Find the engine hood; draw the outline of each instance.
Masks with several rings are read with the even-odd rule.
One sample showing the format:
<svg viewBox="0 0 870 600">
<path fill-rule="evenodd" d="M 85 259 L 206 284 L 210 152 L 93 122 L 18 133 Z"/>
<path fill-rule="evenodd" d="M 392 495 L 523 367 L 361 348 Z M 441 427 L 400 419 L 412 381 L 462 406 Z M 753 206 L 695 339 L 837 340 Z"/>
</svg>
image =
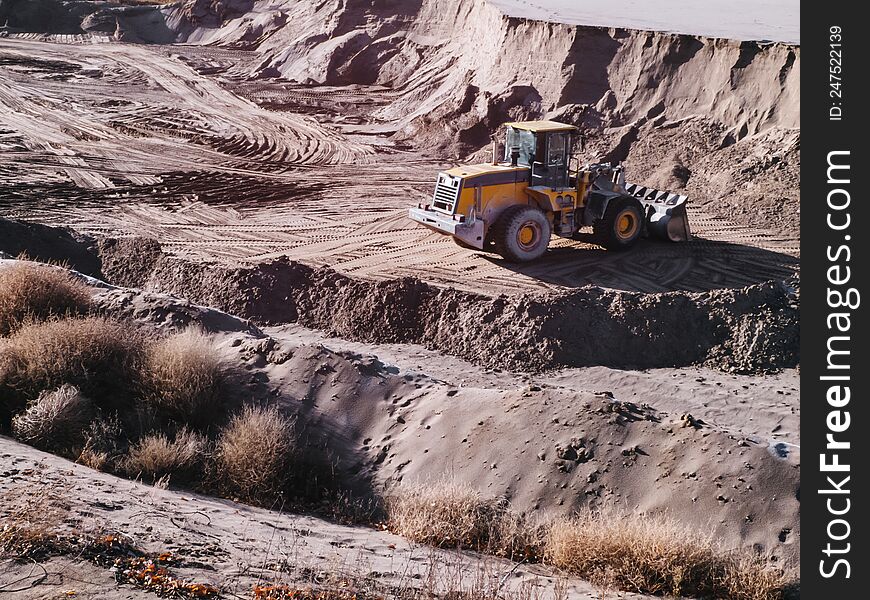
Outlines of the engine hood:
<svg viewBox="0 0 870 600">
<path fill-rule="evenodd" d="M 490 163 L 458 166 L 443 172 L 454 178 L 459 178 L 463 180 L 463 187 L 494 185 L 524 181 L 528 180 L 529 167 L 523 166 L 512 166 L 508 164 L 494 165 Z"/>
</svg>

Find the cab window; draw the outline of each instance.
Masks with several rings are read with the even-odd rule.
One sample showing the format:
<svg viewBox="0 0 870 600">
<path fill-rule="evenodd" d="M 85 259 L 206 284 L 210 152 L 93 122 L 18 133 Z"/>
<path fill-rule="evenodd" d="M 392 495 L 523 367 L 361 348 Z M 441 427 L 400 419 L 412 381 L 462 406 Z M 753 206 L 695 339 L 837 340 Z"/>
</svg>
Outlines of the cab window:
<svg viewBox="0 0 870 600">
<path fill-rule="evenodd" d="M 505 161 L 510 162 L 512 153 L 514 148 L 518 148 L 520 155 L 518 161 L 518 165 L 530 166 L 535 159 L 536 149 L 535 134 L 530 131 L 518 129 L 508 126 L 506 134 L 505 153 Z"/>
</svg>

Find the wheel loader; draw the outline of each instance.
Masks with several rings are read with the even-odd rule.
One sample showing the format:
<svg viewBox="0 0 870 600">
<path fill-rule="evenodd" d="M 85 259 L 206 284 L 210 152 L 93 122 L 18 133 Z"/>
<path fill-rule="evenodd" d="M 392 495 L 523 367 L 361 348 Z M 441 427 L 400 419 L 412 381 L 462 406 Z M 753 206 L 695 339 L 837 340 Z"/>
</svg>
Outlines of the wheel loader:
<svg viewBox="0 0 870 600">
<path fill-rule="evenodd" d="M 592 227 L 592 241 L 610 250 L 628 249 L 644 235 L 672 241 L 690 240 L 685 196 L 625 182 L 623 166 L 606 163 L 581 164 L 573 153 L 580 140 L 578 127 L 553 121 L 528 121 L 505 124 L 504 156 L 501 160 L 497 142 L 493 143 L 492 163 L 461 166 L 439 173 L 431 202 L 410 209 L 409 215 L 412 220 L 440 233 L 450 235 L 462 247 L 495 252 L 511 262 L 524 262 L 537 259 L 545 253 L 552 235 L 573 239 L 585 227 Z"/>
</svg>

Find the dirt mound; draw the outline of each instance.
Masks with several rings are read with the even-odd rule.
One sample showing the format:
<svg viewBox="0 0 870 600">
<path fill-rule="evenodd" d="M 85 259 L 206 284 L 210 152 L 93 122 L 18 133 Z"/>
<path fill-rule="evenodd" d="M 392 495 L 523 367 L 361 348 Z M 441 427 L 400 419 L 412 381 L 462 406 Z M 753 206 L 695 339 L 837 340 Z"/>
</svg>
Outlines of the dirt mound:
<svg viewBox="0 0 870 600">
<path fill-rule="evenodd" d="M 227 363 L 239 363 L 252 380 L 246 391 L 252 398 L 276 400 L 281 409 L 303 421 L 310 453 L 335 459 L 332 468 L 347 486 L 356 478 L 375 482 L 378 493 L 404 481 L 435 481 L 443 474 L 481 490 L 486 496 L 507 498 L 517 510 L 544 515 L 567 515 L 581 508 L 614 508 L 635 513 L 667 513 L 702 531 L 710 531 L 727 546 L 762 549 L 793 565 L 799 550 L 799 455 L 795 447 L 719 423 L 707 422 L 705 412 L 670 412 L 659 407 L 663 401 L 655 392 L 635 400 L 620 384 L 601 392 L 534 381 L 522 387 L 509 382 L 499 388 L 482 383 L 461 387 L 423 372 L 385 362 L 373 355 L 270 335 L 211 309 L 193 308 L 187 299 L 128 289 L 99 291 L 94 301 L 114 315 L 174 329 L 195 322 L 212 332 Z M 391 324 L 386 323 L 386 336 L 392 336 Z"/>
<path fill-rule="evenodd" d="M 100 262 L 96 252 L 96 247 L 93 239 L 79 235 L 72 230 L 25 222 L 0 219 L 0 250 L 13 257 L 24 254 L 32 259 L 44 262 L 62 263 L 79 272 L 92 277 L 101 277 Z"/>
<path fill-rule="evenodd" d="M 414 342 L 487 365 L 515 370 L 539 370 L 565 366 L 600 365 L 633 368 L 676 366 L 708 362 L 722 369 L 748 373 L 793 366 L 798 362 L 798 313 L 794 296 L 782 283 L 770 283 L 742 289 L 696 293 L 639 294 L 610 291 L 592 287 L 550 296 L 525 295 L 494 298 L 435 287 L 411 278 L 380 282 L 358 281 L 325 268 L 316 269 L 284 258 L 244 269 L 192 262 L 163 254 L 154 240 L 124 240 L 103 240 L 99 250 L 105 275 L 111 282 L 179 295 L 263 323 L 296 322 L 346 338 L 379 343 Z"/>
<path fill-rule="evenodd" d="M 492 367 L 523 371 L 537 371 L 561 367 L 598 365 L 625 368 L 670 367 L 705 363 L 720 369 L 737 372 L 761 372 L 794 366 L 798 363 L 799 331 L 796 293 L 787 284 L 772 282 L 734 290 L 718 290 L 702 293 L 677 292 L 654 294 L 619 292 L 591 286 L 550 295 L 524 294 L 497 298 L 433 286 L 413 278 L 373 282 L 351 278 L 327 268 L 316 268 L 282 258 L 245 268 L 185 260 L 165 253 L 155 240 L 139 238 L 107 239 L 96 242 L 86 239 L 74 246 L 75 256 L 90 257 L 90 264 L 98 265 L 104 278 L 112 284 L 177 295 L 264 324 L 296 322 L 340 337 L 376 343 L 413 342 Z M 44 256 L 45 239 L 9 239 L 14 251 Z M 61 230 L 57 237 L 68 242 L 70 234 Z M 44 238 L 52 228 L 41 226 Z"/>
</svg>

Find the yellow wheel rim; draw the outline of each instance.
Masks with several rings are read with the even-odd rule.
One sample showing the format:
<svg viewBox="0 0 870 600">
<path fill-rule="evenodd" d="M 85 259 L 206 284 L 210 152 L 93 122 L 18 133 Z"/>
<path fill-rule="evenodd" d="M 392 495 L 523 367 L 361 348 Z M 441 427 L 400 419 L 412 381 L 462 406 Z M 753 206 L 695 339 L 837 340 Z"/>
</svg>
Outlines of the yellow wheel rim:
<svg viewBox="0 0 870 600">
<path fill-rule="evenodd" d="M 619 237 L 623 239 L 629 239 L 633 237 L 637 231 L 639 224 L 635 214 L 632 211 L 626 210 L 619 215 L 616 222 L 616 232 Z"/>
<path fill-rule="evenodd" d="M 527 246 L 531 245 L 535 238 L 535 229 L 530 225 L 525 225 L 521 227 L 518 233 L 518 239 L 519 243 L 523 246 Z"/>
</svg>

